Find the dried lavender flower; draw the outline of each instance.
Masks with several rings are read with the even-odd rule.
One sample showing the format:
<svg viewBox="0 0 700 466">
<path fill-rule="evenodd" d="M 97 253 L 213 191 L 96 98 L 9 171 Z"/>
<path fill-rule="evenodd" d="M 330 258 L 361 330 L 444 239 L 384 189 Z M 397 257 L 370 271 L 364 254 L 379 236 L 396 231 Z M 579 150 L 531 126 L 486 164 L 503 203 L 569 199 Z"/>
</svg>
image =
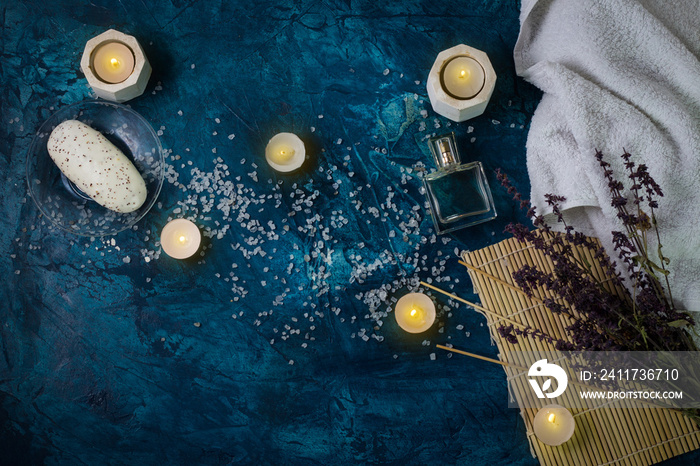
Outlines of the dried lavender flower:
<svg viewBox="0 0 700 466">
<path fill-rule="evenodd" d="M 513 273 L 514 282 L 530 297 L 536 296 L 542 288 L 553 292 L 560 299 L 542 298 L 543 304 L 553 313 L 566 314 L 572 323 L 565 329 L 572 340 L 555 339 L 538 329 L 529 327 L 518 329 L 511 325 L 499 327 L 499 333 L 505 340 L 515 344 L 519 337 L 535 338 L 553 343 L 557 349 L 594 350 L 692 350 L 696 349 L 685 327 L 695 325 L 689 313 L 678 311 L 673 303 L 665 265 L 669 262 L 661 253 L 661 246 L 655 214 L 662 191 L 649 173 L 646 165 L 636 165 L 627 151 L 621 154 L 631 185 L 626 196 L 624 183 L 617 179 L 600 150 L 595 155 L 607 181 L 612 205 L 625 230 L 611 232 L 615 254 L 631 279 L 627 288 L 617 266 L 597 243 L 566 223 L 560 207 L 566 198 L 549 193 L 544 198 L 564 231 L 560 234 L 554 233 L 544 219 L 510 182 L 506 174 L 496 169 L 497 178 L 532 221 L 537 230 L 530 230 L 522 224 L 509 224 L 505 229 L 520 241 L 529 243 L 552 260 L 553 272 L 544 272 L 529 264 Z M 596 279 L 590 264 L 578 257 L 573 247 L 582 247 L 588 249 L 605 273 L 612 286 L 606 287 L 604 283 Z M 649 255 L 646 234 L 651 231 L 656 234 L 658 240 L 658 265 Z M 622 296 L 611 293 L 608 289 L 624 290 Z"/>
</svg>

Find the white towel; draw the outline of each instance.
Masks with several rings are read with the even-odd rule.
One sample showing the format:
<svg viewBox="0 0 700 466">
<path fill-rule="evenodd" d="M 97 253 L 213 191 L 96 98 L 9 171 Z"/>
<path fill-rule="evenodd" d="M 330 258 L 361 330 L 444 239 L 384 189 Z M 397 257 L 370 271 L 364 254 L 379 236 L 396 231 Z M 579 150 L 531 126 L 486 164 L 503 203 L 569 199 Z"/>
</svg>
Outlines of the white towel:
<svg viewBox="0 0 700 466">
<path fill-rule="evenodd" d="M 522 0 L 521 30 L 514 54 L 517 73 L 545 92 L 533 117 L 527 143 L 527 163 L 532 189 L 531 198 L 540 213 L 551 213 L 544 200 L 545 193 L 564 195 L 567 218 L 580 231 L 600 238 L 608 251 L 612 251 L 610 231 L 622 229 L 610 204 L 610 196 L 602 171 L 594 157 L 595 149 L 602 150 L 619 179 L 629 185 L 620 157 L 624 148 L 633 155 L 633 161 L 645 164 L 664 192 L 657 212 L 664 254 L 671 259 L 670 278 L 673 296 L 679 309 L 700 310 L 700 0 Z"/>
</svg>

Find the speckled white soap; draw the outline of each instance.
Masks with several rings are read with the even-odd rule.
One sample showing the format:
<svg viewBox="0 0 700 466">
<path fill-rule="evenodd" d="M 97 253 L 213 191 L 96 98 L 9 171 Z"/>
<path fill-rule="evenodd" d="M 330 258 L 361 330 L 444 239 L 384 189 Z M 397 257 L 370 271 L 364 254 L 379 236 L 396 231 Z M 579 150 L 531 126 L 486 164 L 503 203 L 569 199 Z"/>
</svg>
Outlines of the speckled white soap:
<svg viewBox="0 0 700 466">
<path fill-rule="evenodd" d="M 128 213 L 139 209 L 146 199 L 147 191 L 145 183 L 139 172 L 123 152 L 115 147 L 104 135 L 78 120 L 67 120 L 60 124 L 52 131 L 47 144 L 48 153 L 64 175 L 86 194 L 99 204 L 111 210 L 122 213 Z"/>
</svg>

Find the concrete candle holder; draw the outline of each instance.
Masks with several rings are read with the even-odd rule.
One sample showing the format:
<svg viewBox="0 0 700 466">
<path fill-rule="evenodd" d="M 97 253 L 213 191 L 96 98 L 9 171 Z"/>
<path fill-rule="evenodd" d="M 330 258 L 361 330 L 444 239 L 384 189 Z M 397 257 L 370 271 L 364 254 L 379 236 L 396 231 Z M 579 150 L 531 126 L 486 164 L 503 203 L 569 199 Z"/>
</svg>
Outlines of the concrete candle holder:
<svg viewBox="0 0 700 466">
<path fill-rule="evenodd" d="M 140 45 L 135 37 L 111 29 L 89 40 L 86 44 L 81 61 L 81 69 L 85 75 L 89 84 L 98 97 L 108 100 L 121 103 L 139 96 L 144 92 L 151 74 L 152 69 Z M 122 82 L 111 83 L 100 77 L 95 66 L 95 52 L 104 46 L 109 44 L 125 45 L 133 54 L 133 71 Z"/>
<path fill-rule="evenodd" d="M 427 89 L 431 104 L 435 112 L 453 121 L 460 122 L 481 115 L 485 110 L 495 87 L 496 74 L 487 55 L 483 52 L 463 44 L 461 44 L 439 53 L 431 69 L 427 82 Z M 457 92 L 452 92 L 460 79 L 468 80 L 470 76 L 461 71 L 461 75 L 451 76 L 445 76 L 445 72 L 458 72 L 458 67 L 454 66 L 456 59 L 471 62 L 475 61 L 479 64 L 474 64 L 479 72 L 474 74 L 471 79 L 480 79 L 475 95 L 468 95 Z"/>
</svg>

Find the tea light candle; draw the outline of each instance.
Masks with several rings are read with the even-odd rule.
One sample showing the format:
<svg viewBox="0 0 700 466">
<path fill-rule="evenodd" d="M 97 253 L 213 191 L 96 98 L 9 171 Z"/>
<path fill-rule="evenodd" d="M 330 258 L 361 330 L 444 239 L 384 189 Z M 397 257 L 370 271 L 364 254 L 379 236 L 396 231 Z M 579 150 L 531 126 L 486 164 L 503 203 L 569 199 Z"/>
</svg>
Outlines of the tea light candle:
<svg viewBox="0 0 700 466">
<path fill-rule="evenodd" d="M 107 83 L 114 84 L 123 82 L 132 74 L 135 64 L 134 53 L 126 44 L 116 41 L 107 42 L 99 46 L 93 51 L 91 68 L 98 78 Z"/>
<path fill-rule="evenodd" d="M 420 293 L 409 293 L 400 298 L 395 307 L 394 312 L 398 325 L 404 330 L 410 333 L 420 333 L 429 329 L 434 323 L 436 316 L 436 312 L 434 303 L 427 295 Z"/>
<path fill-rule="evenodd" d="M 426 85 L 430 102 L 435 112 L 458 123 L 483 114 L 494 91 L 497 77 L 494 69 L 486 53 L 464 44 L 460 44 L 439 53 L 429 73 Z"/>
<path fill-rule="evenodd" d="M 304 163 L 306 153 L 304 143 L 299 137 L 292 133 L 286 133 L 282 132 L 272 137 L 268 143 L 265 152 L 266 161 L 275 170 L 281 172 L 290 172 L 300 167 Z"/>
<path fill-rule="evenodd" d="M 162 247 L 165 253 L 171 257 L 177 259 L 184 259 L 189 257 L 196 253 L 199 248 L 201 240 L 201 234 L 199 229 L 193 222 L 181 218 L 173 220 L 165 225 L 161 232 L 160 241 Z"/>
<path fill-rule="evenodd" d="M 152 70 L 143 50 L 136 37 L 110 29 L 88 40 L 85 46 L 81 60 L 80 67 L 83 72 L 88 83 L 97 97 L 116 102 L 125 102 L 143 94 L 147 86 Z"/>
<path fill-rule="evenodd" d="M 575 430 L 575 421 L 570 411 L 559 405 L 555 404 L 551 404 L 544 407 L 537 412 L 534 418 L 533 423 L 534 432 L 538 439 L 545 444 L 552 446 L 557 446 L 562 444 L 569 440 L 573 435 Z"/>
<path fill-rule="evenodd" d="M 483 68 L 477 60 L 467 55 L 460 55 L 452 58 L 444 63 L 441 73 L 441 85 L 447 94 L 459 100 L 468 100 L 474 98 L 483 89 L 485 82 L 485 73 Z"/>
</svg>

